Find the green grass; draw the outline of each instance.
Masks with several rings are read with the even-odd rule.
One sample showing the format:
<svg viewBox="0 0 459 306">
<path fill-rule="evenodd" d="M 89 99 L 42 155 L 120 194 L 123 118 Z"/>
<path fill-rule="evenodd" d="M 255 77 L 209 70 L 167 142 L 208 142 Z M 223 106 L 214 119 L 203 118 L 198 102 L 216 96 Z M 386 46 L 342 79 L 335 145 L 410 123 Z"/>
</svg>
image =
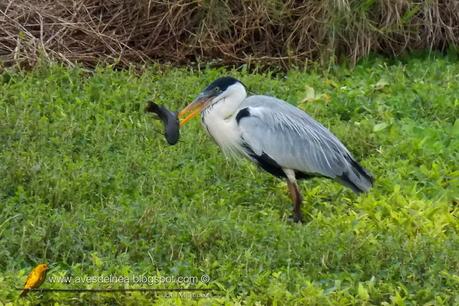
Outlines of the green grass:
<svg viewBox="0 0 459 306">
<path fill-rule="evenodd" d="M 459 303 L 459 168 L 459 63 L 444 57 L 431 58 L 413 58 L 403 62 L 386 63 L 380 59 L 368 60 L 351 70 L 338 66 L 326 72 L 293 70 L 285 75 L 211 69 L 200 71 L 153 67 L 142 74 L 101 68 L 92 73 L 58 66 L 39 67 L 30 72 L 4 72 L 0 77 L 0 302 L 83 304 L 105 303 L 138 304 L 152 299 L 161 304 L 264 304 L 349 305 L 353 304 L 450 305 Z M 331 181 L 316 179 L 301 183 L 306 223 L 299 225 L 287 221 L 291 206 L 285 183 L 259 170 L 249 163 L 226 160 L 195 119 L 183 129 L 180 142 L 175 146 L 166 145 L 159 122 L 142 113 L 145 101 L 152 99 L 173 109 L 181 108 L 212 80 L 227 73 L 240 78 L 253 92 L 277 96 L 301 107 L 332 130 L 376 177 L 375 186 L 369 194 L 358 196 Z M 210 276 L 210 283 L 183 284 L 187 287 L 219 288 L 220 292 L 210 299 L 192 299 L 145 294 L 31 293 L 27 299 L 17 300 L 18 290 L 30 269 L 40 262 L 48 262 L 53 267 L 47 277 L 66 276 L 78 277 L 107 275 L 124 276 Z M 146 287 L 138 284 L 76 283 L 47 283 L 42 288 Z M 163 288 L 178 287 L 176 283 L 169 282 L 155 286 Z"/>
</svg>

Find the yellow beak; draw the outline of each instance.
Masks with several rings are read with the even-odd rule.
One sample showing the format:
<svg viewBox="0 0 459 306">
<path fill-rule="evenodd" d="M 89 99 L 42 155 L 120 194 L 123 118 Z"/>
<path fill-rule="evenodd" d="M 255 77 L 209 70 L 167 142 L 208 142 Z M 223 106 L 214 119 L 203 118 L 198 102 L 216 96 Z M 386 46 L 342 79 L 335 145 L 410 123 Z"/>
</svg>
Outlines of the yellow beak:
<svg viewBox="0 0 459 306">
<path fill-rule="evenodd" d="M 202 97 L 197 99 L 184 108 L 184 109 L 179 112 L 178 116 L 180 120 L 180 128 L 191 119 L 201 112 L 203 109 L 207 104 L 207 103 L 210 99 L 206 97 Z"/>
</svg>

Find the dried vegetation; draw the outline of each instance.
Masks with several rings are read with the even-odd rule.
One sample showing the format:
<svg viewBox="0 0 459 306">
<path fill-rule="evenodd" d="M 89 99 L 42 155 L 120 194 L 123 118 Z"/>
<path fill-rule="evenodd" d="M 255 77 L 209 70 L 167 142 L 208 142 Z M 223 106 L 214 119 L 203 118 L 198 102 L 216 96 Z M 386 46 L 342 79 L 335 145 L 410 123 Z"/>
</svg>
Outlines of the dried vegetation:
<svg viewBox="0 0 459 306">
<path fill-rule="evenodd" d="M 343 58 L 349 59 L 353 63 L 372 52 L 396 55 L 407 51 L 427 49 L 445 50 L 449 46 L 459 46 L 459 0 L 447 0 L 416 1 L 408 0 L 349 0 L 277 1 L 247 0 L 243 1 L 227 0 L 132 1 L 122 0 L 9 0 L 0 2 L 0 58 L 5 65 L 18 63 L 32 65 L 40 58 L 48 58 L 72 64 L 79 62 L 86 66 L 92 66 L 101 61 L 124 67 L 132 63 L 144 63 L 151 60 L 157 60 L 179 64 L 207 61 L 219 65 L 268 63 L 282 66 L 301 65 L 308 61 L 328 62 Z"/>
</svg>

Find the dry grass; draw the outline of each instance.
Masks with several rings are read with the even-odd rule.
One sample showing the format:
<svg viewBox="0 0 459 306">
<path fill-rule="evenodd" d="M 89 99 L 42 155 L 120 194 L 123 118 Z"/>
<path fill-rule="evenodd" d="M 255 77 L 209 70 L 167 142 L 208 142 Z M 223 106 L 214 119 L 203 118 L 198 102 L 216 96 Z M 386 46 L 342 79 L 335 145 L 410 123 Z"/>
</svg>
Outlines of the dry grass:
<svg viewBox="0 0 459 306">
<path fill-rule="evenodd" d="M 10 0 L 0 3 L 0 58 L 7 66 L 16 63 L 34 65 L 38 59 L 44 57 L 64 62 L 73 65 L 76 61 L 91 67 L 102 60 L 119 66 L 156 60 L 180 64 L 201 61 L 211 61 L 217 64 L 266 63 L 288 67 L 293 64 L 301 65 L 310 60 L 331 61 L 341 58 L 348 58 L 354 63 L 363 56 L 376 52 L 396 55 L 406 51 L 425 49 L 436 49 L 443 50 L 449 46 L 459 46 L 459 0 L 445 0 L 416 1 L 408 0 L 380 0 L 272 1 L 250 0 L 243 1 L 219 0 L 140 1 L 116 0 Z"/>
</svg>

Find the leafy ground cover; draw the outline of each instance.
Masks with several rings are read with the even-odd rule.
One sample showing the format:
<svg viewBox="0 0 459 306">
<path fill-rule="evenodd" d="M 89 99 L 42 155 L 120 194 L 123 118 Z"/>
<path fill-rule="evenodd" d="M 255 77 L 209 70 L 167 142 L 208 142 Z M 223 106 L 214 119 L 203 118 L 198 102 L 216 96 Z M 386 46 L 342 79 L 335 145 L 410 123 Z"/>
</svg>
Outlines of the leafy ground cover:
<svg viewBox="0 0 459 306">
<path fill-rule="evenodd" d="M 78 68 L 69 69 L 56 65 L 38 67 L 30 72 L 3 72 L 0 77 L 0 301 L 4 303 L 85 304 L 103 303 L 138 304 L 154 300 L 160 304 L 264 304 L 349 305 L 353 304 L 450 305 L 459 303 L 459 168 L 459 63 L 447 57 L 430 57 L 388 63 L 379 59 L 366 60 L 352 70 L 343 67 L 306 71 L 292 70 L 284 75 L 220 69 L 192 70 L 154 66 L 140 75 L 130 71 L 115 71 L 106 67 L 91 72 Z M 371 193 L 358 197 L 334 182 L 316 179 L 302 183 L 306 223 L 299 225 L 287 221 L 291 206 L 284 183 L 259 170 L 249 163 L 226 160 L 202 129 L 198 120 L 184 127 L 179 145 L 169 147 L 161 134 L 159 123 L 143 113 L 145 102 L 151 99 L 175 109 L 181 108 L 212 80 L 226 74 L 238 77 L 254 92 L 280 97 L 302 108 L 332 130 L 377 178 Z M 39 262 L 48 262 L 52 268 L 42 288 L 218 288 L 208 298 L 135 292 L 125 293 L 89 293 L 35 292 L 20 300 L 16 288 L 22 285 L 28 272 Z M 83 278 L 109 276 L 126 277 L 130 281 L 110 282 Z M 151 282 L 134 281 L 134 277 L 150 277 Z M 49 281 L 58 277 L 70 277 L 65 281 Z"/>
</svg>

